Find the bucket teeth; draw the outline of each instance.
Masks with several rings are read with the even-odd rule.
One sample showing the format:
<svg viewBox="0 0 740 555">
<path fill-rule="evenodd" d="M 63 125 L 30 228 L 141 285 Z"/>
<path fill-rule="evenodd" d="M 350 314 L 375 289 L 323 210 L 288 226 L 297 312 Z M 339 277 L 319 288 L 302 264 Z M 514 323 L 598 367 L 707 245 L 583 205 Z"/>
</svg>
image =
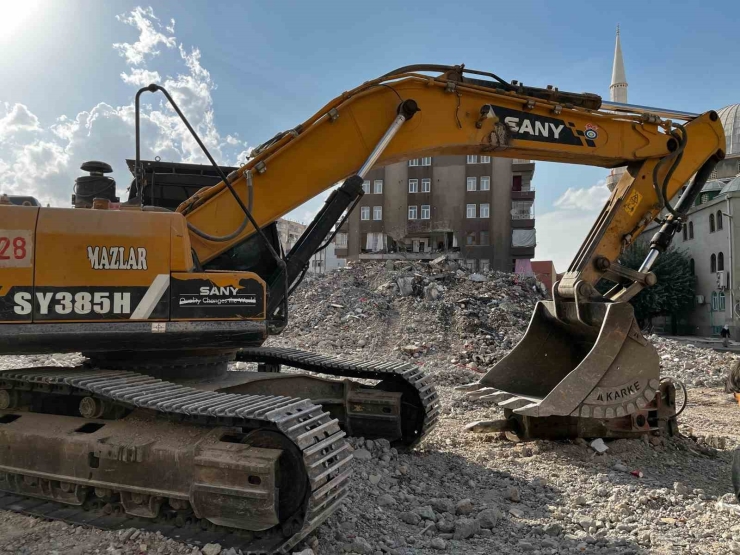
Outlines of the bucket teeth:
<svg viewBox="0 0 740 555">
<path fill-rule="evenodd" d="M 465 394 L 466 398 L 471 399 L 478 399 L 485 396 L 498 392 L 499 390 L 495 388 L 487 387 L 483 387 L 483 388 L 472 391 Z"/>
<path fill-rule="evenodd" d="M 454 387 L 455 391 L 468 392 L 473 392 L 484 387 L 480 382 L 474 382 L 472 383 Z"/>
<path fill-rule="evenodd" d="M 514 410 L 515 413 L 526 416 L 532 416 L 534 417 L 539 416 L 539 410 L 540 402 L 530 402 L 530 403 L 520 408 Z"/>
<path fill-rule="evenodd" d="M 530 400 L 525 398 L 513 396 L 513 397 L 505 401 L 497 403 L 501 408 L 514 410 L 529 406 L 533 402 Z"/>
<path fill-rule="evenodd" d="M 490 402 L 501 403 L 506 401 L 512 398 L 516 397 L 516 395 L 506 392 L 494 390 L 494 392 L 488 394 L 480 398 L 481 401 Z"/>
</svg>

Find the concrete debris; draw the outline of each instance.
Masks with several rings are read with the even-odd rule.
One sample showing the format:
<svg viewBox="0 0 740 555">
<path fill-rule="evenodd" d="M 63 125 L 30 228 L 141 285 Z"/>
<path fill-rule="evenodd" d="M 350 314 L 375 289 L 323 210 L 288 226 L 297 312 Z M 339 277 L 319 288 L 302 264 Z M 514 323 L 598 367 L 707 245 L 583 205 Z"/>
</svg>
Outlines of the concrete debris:
<svg viewBox="0 0 740 555">
<path fill-rule="evenodd" d="M 457 503 L 456 509 L 457 515 L 468 515 L 474 512 L 474 508 L 473 503 L 470 499 L 463 499 Z"/>
<path fill-rule="evenodd" d="M 594 440 L 589 444 L 591 448 L 598 453 L 604 453 L 608 450 L 608 446 L 605 444 L 603 439 L 599 438 Z"/>
<path fill-rule="evenodd" d="M 440 550 L 445 550 L 447 546 L 447 544 L 445 540 L 441 538 L 437 537 L 433 538 L 430 544 L 433 549 Z"/>
<path fill-rule="evenodd" d="M 353 455 L 355 459 L 360 460 L 369 460 L 372 458 L 372 454 L 366 449 L 358 449 L 354 451 Z"/>
<path fill-rule="evenodd" d="M 475 381 L 511 350 L 524 333 L 536 301 L 545 298 L 540 285 L 532 278 L 494 272 L 481 273 L 487 280 L 478 282 L 445 255 L 430 263 L 391 261 L 351 264 L 348 268 L 321 276 L 308 275 L 291 300 L 291 323 L 282 335 L 270 338 L 268 344 L 361 358 L 388 358 L 414 362 L 430 375 L 441 398 L 439 425 L 412 451 L 400 451 L 383 439 L 348 438 L 356 460 L 345 505 L 294 549 L 294 554 L 436 555 L 440 553 L 471 553 L 639 555 L 650 553 L 724 554 L 740 551 L 740 508 L 731 492 L 729 472 L 732 451 L 740 444 L 737 407 L 723 390 L 724 375 L 738 356 L 655 336 L 649 338 L 660 353 L 663 375 L 671 375 L 687 384 L 691 402 L 679 420 L 680 435 L 672 438 L 602 439 L 606 452 L 595 454 L 599 442 L 534 441 L 514 444 L 497 435 L 461 434 L 466 422 L 503 419 L 503 410 L 465 396 L 453 387 Z M 116 533 L 0 511 L 0 554 L 31 553 L 139 555 L 142 543 L 150 554 L 200 555 L 208 548 L 183 544 L 150 532 L 131 529 Z M 0 358 L 0 369 L 36 366 L 72 366 L 84 360 L 74 353 Z M 218 555 L 239 555 L 239 549 L 228 548 Z M 635 468 L 645 473 L 641 480 L 629 475 Z"/>
<path fill-rule="evenodd" d="M 455 523 L 455 529 L 453 538 L 457 540 L 463 540 L 471 537 L 480 531 L 480 523 L 474 519 L 460 518 Z"/>
<path fill-rule="evenodd" d="M 514 502 L 518 502 L 521 501 L 521 497 L 520 492 L 518 488 L 513 486 L 508 486 L 507 491 L 506 498 Z"/>
<path fill-rule="evenodd" d="M 439 380 L 459 385 L 475 380 L 480 373 L 488 371 L 520 340 L 527 327 L 535 303 L 545 298 L 535 278 L 497 272 L 471 274 L 443 255 L 430 263 L 411 261 L 396 261 L 391 265 L 378 262 L 354 263 L 341 270 L 322 275 L 308 275 L 291 298 L 291 324 L 282 335 L 271 340 L 272 345 L 283 345 L 336 354 L 362 351 L 365 356 L 398 356 L 423 362 L 446 363 Z M 450 371 L 450 365 L 457 367 L 459 372 Z"/>
<path fill-rule="evenodd" d="M 487 509 L 482 511 L 477 515 L 477 519 L 481 527 L 481 528 L 490 529 L 494 528 L 497 524 L 499 520 L 503 518 L 501 511 L 497 509 Z"/>
<path fill-rule="evenodd" d="M 204 546 L 201 550 L 204 555 L 218 555 L 221 553 L 222 549 L 221 545 L 216 543 L 209 543 Z"/>
<path fill-rule="evenodd" d="M 710 348 L 701 348 L 685 342 L 653 335 L 648 338 L 656 348 L 660 356 L 661 376 L 670 376 L 679 380 L 689 387 L 722 387 L 732 365 L 740 359 L 740 355 L 729 352 L 717 352 Z"/>
</svg>

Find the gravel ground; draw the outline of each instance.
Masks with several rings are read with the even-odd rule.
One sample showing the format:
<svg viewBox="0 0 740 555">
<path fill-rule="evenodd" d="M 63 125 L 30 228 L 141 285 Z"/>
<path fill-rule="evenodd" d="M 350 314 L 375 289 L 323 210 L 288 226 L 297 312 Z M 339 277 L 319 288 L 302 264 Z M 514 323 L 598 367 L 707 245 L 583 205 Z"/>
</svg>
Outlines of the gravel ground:
<svg viewBox="0 0 740 555">
<path fill-rule="evenodd" d="M 374 274 L 372 286 L 349 273 L 355 290 L 344 290 L 361 308 L 337 301 L 332 288 L 346 284 L 312 280 L 296 298 L 305 305 L 294 307 L 293 327 L 270 344 L 308 347 L 328 353 L 348 350 L 351 355 L 392 356 L 418 361 L 434 378 L 444 410 L 438 426 L 413 452 L 399 453 L 384 441 L 351 440 L 356 453 L 355 477 L 348 502 L 296 551 L 319 554 L 402 555 L 520 553 L 547 555 L 571 553 L 740 554 L 740 509 L 730 492 L 730 451 L 740 444 L 740 408 L 722 389 L 722 377 L 735 358 L 682 344 L 679 352 L 671 340 L 652 338 L 661 355 L 664 373 L 678 377 L 688 384 L 690 404 L 680 418 L 680 437 L 607 441 L 608 451 L 599 455 L 583 441 L 536 441 L 514 444 L 494 434 L 468 434 L 461 431 L 467 422 L 499 417 L 498 409 L 466 398 L 453 386 L 474 381 L 508 349 L 525 328 L 527 313 L 541 293 L 497 275 L 481 285 L 484 294 L 471 297 L 467 277 L 447 282 L 437 298 L 430 300 L 424 278 L 415 280 L 421 294 L 408 296 L 386 286 L 386 276 Z M 0 511 L 0 553 L 114 554 L 171 553 L 235 555 L 214 545 L 200 549 L 140 531 L 107 532 L 45 521 Z M 68 364 L 77 360 L 73 355 L 46 357 L 0 357 L 0 369 L 19 365 Z M 475 320 L 486 330 L 476 331 Z"/>
</svg>

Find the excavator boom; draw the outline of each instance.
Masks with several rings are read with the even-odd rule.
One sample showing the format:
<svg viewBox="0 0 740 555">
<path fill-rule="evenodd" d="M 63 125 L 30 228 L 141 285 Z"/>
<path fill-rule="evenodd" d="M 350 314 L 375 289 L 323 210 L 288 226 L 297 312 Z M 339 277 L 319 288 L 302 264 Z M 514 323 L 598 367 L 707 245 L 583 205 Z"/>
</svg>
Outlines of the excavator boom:
<svg viewBox="0 0 740 555">
<path fill-rule="evenodd" d="M 399 131 L 375 162 L 380 166 L 420 156 L 487 153 L 494 156 L 580 164 L 611 168 L 629 165 L 642 168 L 637 180 L 625 179 L 610 200 L 606 227 L 600 218 L 602 240 L 590 249 L 613 261 L 662 209 L 652 183 L 653 166 L 680 147 L 670 133 L 673 124 L 654 115 L 614 113 L 598 110 L 600 99 L 594 95 L 577 95 L 553 90 L 547 99 L 527 96 L 528 89 L 514 87 L 508 91 L 499 81 L 467 80 L 461 67 L 448 67 L 442 75 L 430 76 L 417 73 L 427 67 L 442 68 L 446 66 L 414 66 L 414 72 L 400 69 L 342 94 L 294 129 L 280 134 L 259 148 L 247 164 L 229 176 L 229 181 L 245 203 L 253 198 L 253 216 L 260 227 L 270 223 L 355 172 L 362 165 L 386 131 L 403 100 L 413 99 L 421 111 Z M 238 229 L 244 219 L 225 184 L 220 184 L 190 198 L 178 208 L 192 226 L 213 236 L 225 236 Z M 723 148 L 724 133 L 715 113 L 709 112 L 692 119 L 685 126 L 689 145 L 667 185 L 668 198 L 672 198 L 700 167 Z M 250 225 L 228 242 L 213 243 L 191 234 L 191 243 L 203 264 L 243 241 L 256 230 Z M 595 283 L 601 275 L 588 269 L 589 261 L 580 256 L 577 264 L 589 282 Z M 589 108 L 573 106 L 579 96 Z M 616 204 L 628 204 L 628 210 L 617 211 Z M 664 178 L 667 167 L 657 177 Z"/>
</svg>

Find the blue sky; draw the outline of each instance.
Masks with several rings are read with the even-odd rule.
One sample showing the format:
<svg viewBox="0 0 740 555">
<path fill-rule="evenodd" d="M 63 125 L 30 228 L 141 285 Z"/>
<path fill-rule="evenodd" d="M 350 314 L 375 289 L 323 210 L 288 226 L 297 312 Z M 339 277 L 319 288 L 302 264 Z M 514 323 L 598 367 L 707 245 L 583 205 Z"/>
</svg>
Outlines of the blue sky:
<svg viewBox="0 0 740 555">
<path fill-rule="evenodd" d="M 552 84 L 566 90 L 593 92 L 608 97 L 616 23 L 620 23 L 630 102 L 693 111 L 715 109 L 740 101 L 740 72 L 730 70 L 737 55 L 736 36 L 740 10 L 735 2 L 568 2 L 387 2 L 298 2 L 108 1 L 0 0 L 4 16 L 0 26 L 0 190 L 31 189 L 39 196 L 62 206 L 67 200 L 80 162 L 86 157 L 103 159 L 115 165 L 120 194 L 130 180 L 122 161 L 133 154 L 129 106 L 139 82 L 154 74 L 175 88 L 185 110 L 205 134 L 223 163 L 234 163 L 245 150 L 302 121 L 339 93 L 398 66 L 421 62 L 465 65 L 537 86 Z M 605 196 L 599 182 L 607 174 L 604 169 L 541 163 L 535 171 L 538 259 L 553 258 L 561 271 L 575 251 Z M 151 136 L 144 149 L 168 159 L 194 159 L 198 156 L 163 107 L 153 102 L 153 116 L 144 123 Z M 317 201 L 292 216 L 302 219 L 317 206 Z M 129 14 L 142 5 L 138 18 Z"/>
</svg>

